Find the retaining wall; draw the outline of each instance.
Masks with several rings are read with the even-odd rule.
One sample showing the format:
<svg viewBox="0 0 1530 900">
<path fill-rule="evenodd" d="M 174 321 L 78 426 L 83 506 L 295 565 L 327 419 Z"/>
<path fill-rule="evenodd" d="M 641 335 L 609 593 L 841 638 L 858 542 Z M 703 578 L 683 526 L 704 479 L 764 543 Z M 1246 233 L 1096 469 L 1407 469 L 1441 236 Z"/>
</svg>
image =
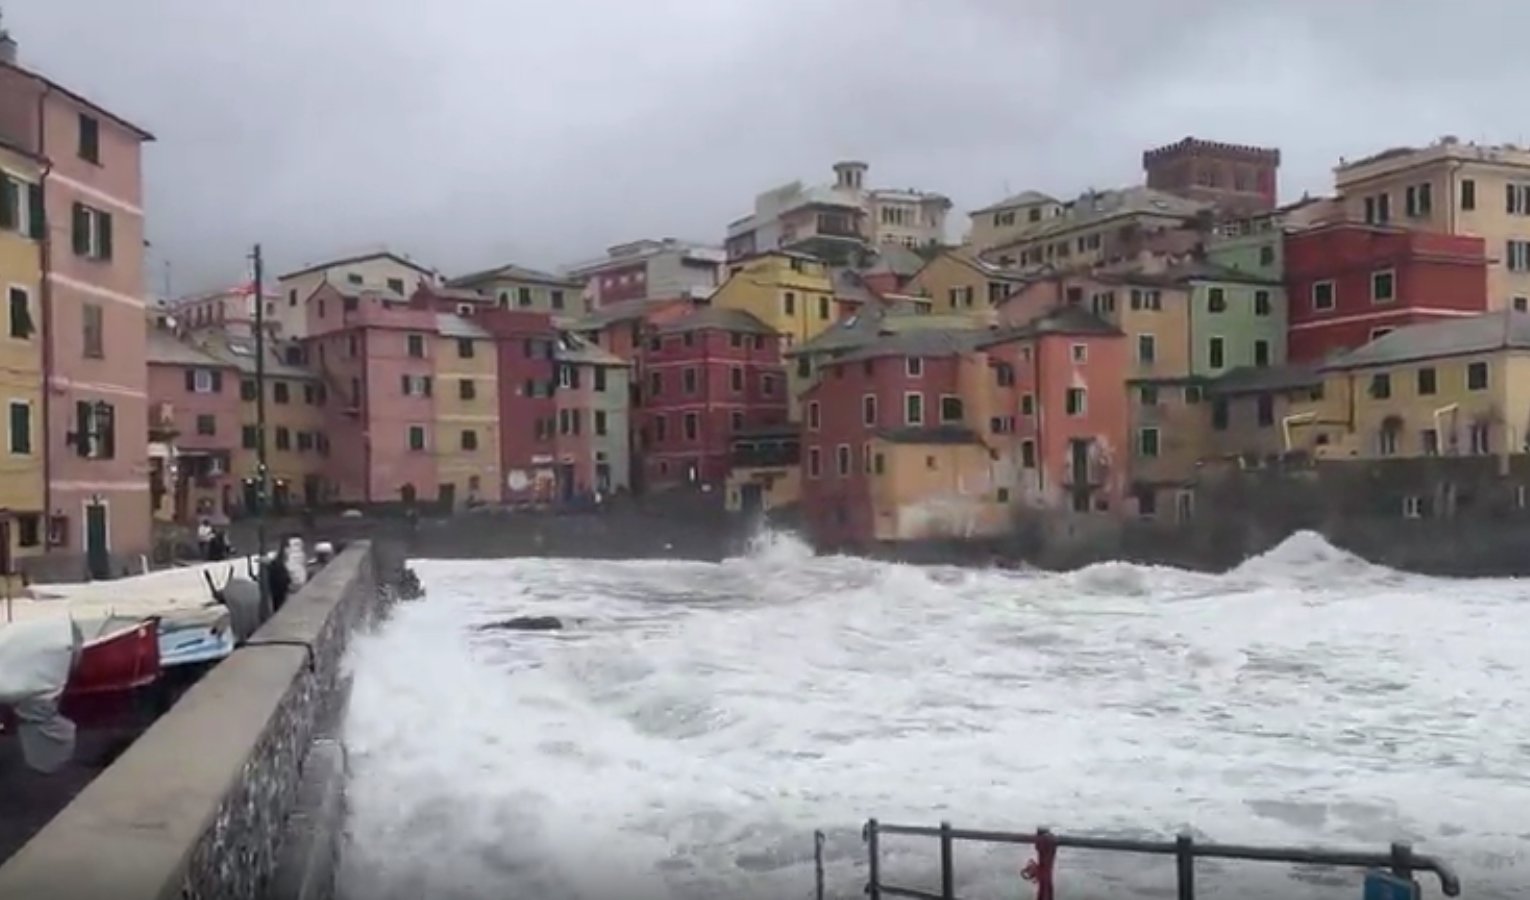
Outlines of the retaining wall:
<svg viewBox="0 0 1530 900">
<path fill-rule="evenodd" d="M 323 878 L 327 860 L 281 847 L 289 819 L 305 796 L 318 799 L 320 811 L 334 809 L 333 783 L 344 764 L 337 747 L 323 748 L 344 696 L 340 664 L 350 636 L 385 609 L 390 565 L 369 541 L 349 545 L 246 644 L 213 669 L 0 870 L 0 897 L 45 897 L 51 900 L 170 900 L 259 900 L 270 892 L 280 859 L 294 860 L 306 870 L 295 876 L 307 897 L 325 897 L 333 885 L 312 884 L 315 871 Z M 313 844 L 312 823 L 305 823 L 303 840 Z"/>
</svg>

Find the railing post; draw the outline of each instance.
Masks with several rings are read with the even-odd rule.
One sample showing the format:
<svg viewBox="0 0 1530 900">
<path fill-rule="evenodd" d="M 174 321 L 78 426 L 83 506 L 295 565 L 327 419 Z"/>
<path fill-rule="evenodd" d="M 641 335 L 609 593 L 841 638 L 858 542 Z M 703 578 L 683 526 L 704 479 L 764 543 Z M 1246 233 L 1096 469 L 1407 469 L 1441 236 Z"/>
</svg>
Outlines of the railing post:
<svg viewBox="0 0 1530 900">
<path fill-rule="evenodd" d="M 1412 854 L 1411 845 L 1405 843 L 1395 842 L 1391 846 L 1391 863 L 1392 873 L 1398 877 L 1411 879 L 1413 873 Z"/>
<path fill-rule="evenodd" d="M 825 841 L 825 836 L 822 830 L 815 830 L 814 836 L 815 850 L 815 885 L 816 889 L 815 896 L 816 900 L 824 900 L 824 877 L 823 852 Z"/>
<path fill-rule="evenodd" d="M 862 833 L 868 848 L 868 880 L 865 891 L 870 900 L 880 900 L 878 821 L 873 818 L 868 820 Z"/>
<path fill-rule="evenodd" d="M 1194 864 L 1195 860 L 1193 842 L 1192 838 L 1187 834 L 1182 834 L 1176 837 L 1175 846 L 1178 893 L 1178 900 L 1194 900 L 1195 895 L 1194 876 Z"/>
<path fill-rule="evenodd" d="M 950 823 L 943 821 L 940 826 L 941 884 L 941 895 L 944 900 L 954 900 L 954 869 L 952 831 Z"/>
</svg>

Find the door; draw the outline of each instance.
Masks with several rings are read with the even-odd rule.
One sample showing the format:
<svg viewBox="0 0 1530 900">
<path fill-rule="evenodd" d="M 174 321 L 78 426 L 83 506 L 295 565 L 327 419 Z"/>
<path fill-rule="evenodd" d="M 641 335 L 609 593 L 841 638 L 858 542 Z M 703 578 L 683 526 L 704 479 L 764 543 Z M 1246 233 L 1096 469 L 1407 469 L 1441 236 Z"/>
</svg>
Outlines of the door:
<svg viewBox="0 0 1530 900">
<path fill-rule="evenodd" d="M 86 552 L 88 571 L 91 579 L 103 580 L 111 577 L 108 541 L 108 511 L 105 503 L 86 504 Z"/>
<path fill-rule="evenodd" d="M 572 463 L 559 464 L 558 475 L 558 490 L 559 498 L 564 502 L 571 502 L 574 496 L 575 488 L 575 467 Z"/>
<path fill-rule="evenodd" d="M 763 506 L 763 490 L 761 485 L 757 483 L 745 483 L 740 486 L 741 511 L 750 515 L 760 512 Z"/>
<path fill-rule="evenodd" d="M 611 473 L 609 464 L 605 463 L 598 463 L 596 466 L 596 488 L 604 495 L 609 495 L 611 491 Z"/>
<path fill-rule="evenodd" d="M 304 505 L 310 508 L 317 507 L 321 502 L 320 479 L 318 475 L 310 474 L 304 476 L 303 485 Z"/>
<path fill-rule="evenodd" d="M 439 504 L 442 510 L 449 513 L 455 509 L 455 483 L 443 483 L 439 485 Z"/>
</svg>

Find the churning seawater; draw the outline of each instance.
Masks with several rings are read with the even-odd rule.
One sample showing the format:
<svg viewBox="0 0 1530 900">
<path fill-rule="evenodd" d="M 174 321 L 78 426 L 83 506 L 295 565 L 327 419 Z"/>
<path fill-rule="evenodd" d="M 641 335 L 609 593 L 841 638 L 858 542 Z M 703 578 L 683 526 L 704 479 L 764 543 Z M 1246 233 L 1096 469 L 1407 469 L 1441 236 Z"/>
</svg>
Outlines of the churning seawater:
<svg viewBox="0 0 1530 900">
<path fill-rule="evenodd" d="M 1454 862 L 1472 899 L 1519 897 L 1530 883 L 1530 582 L 1428 579 L 1370 565 L 1304 533 L 1223 576 L 1113 563 L 1064 574 L 919 567 L 814 555 L 790 538 L 767 536 L 749 555 L 719 563 L 540 559 L 414 563 L 429 596 L 399 608 L 380 632 L 360 638 L 351 657 L 354 682 L 345 735 L 351 755 L 349 836 L 340 874 L 346 897 L 574 900 L 812 896 L 814 828 L 826 829 L 829 896 L 860 897 L 865 875 L 863 820 L 931 824 L 1163 837 L 1185 829 L 1214 841 L 1380 848 L 1396 838 Z M 1357 898 L 1359 876 L 1268 864 L 1199 863 L 1199 897 Z M 1173 896 L 1172 861 L 1062 851 L 1058 893 L 1067 898 Z M 1032 896 L 1020 877 L 1022 849 L 957 846 L 957 893 L 964 898 Z M 885 875 L 909 886 L 938 889 L 938 852 L 932 840 L 885 838 Z M 480 626 L 518 614 L 556 614 L 572 625 L 561 634 L 483 630 Z"/>
</svg>

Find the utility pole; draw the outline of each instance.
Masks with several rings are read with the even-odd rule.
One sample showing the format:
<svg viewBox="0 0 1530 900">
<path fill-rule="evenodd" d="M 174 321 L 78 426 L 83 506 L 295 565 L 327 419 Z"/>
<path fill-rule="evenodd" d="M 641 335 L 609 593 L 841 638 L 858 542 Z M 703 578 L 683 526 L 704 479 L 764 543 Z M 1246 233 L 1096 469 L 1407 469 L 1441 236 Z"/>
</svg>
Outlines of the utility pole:
<svg viewBox="0 0 1530 900">
<path fill-rule="evenodd" d="M 268 598 L 268 582 L 264 575 L 266 555 L 266 519 L 269 490 L 269 471 L 267 463 L 266 392 L 265 372 L 266 364 L 263 276 L 263 260 L 261 246 L 257 243 L 252 251 L 253 271 L 252 288 L 255 307 L 254 315 L 255 337 L 255 381 L 257 386 L 256 409 L 256 479 L 257 553 L 262 576 L 259 580 L 263 609 Z"/>
</svg>

